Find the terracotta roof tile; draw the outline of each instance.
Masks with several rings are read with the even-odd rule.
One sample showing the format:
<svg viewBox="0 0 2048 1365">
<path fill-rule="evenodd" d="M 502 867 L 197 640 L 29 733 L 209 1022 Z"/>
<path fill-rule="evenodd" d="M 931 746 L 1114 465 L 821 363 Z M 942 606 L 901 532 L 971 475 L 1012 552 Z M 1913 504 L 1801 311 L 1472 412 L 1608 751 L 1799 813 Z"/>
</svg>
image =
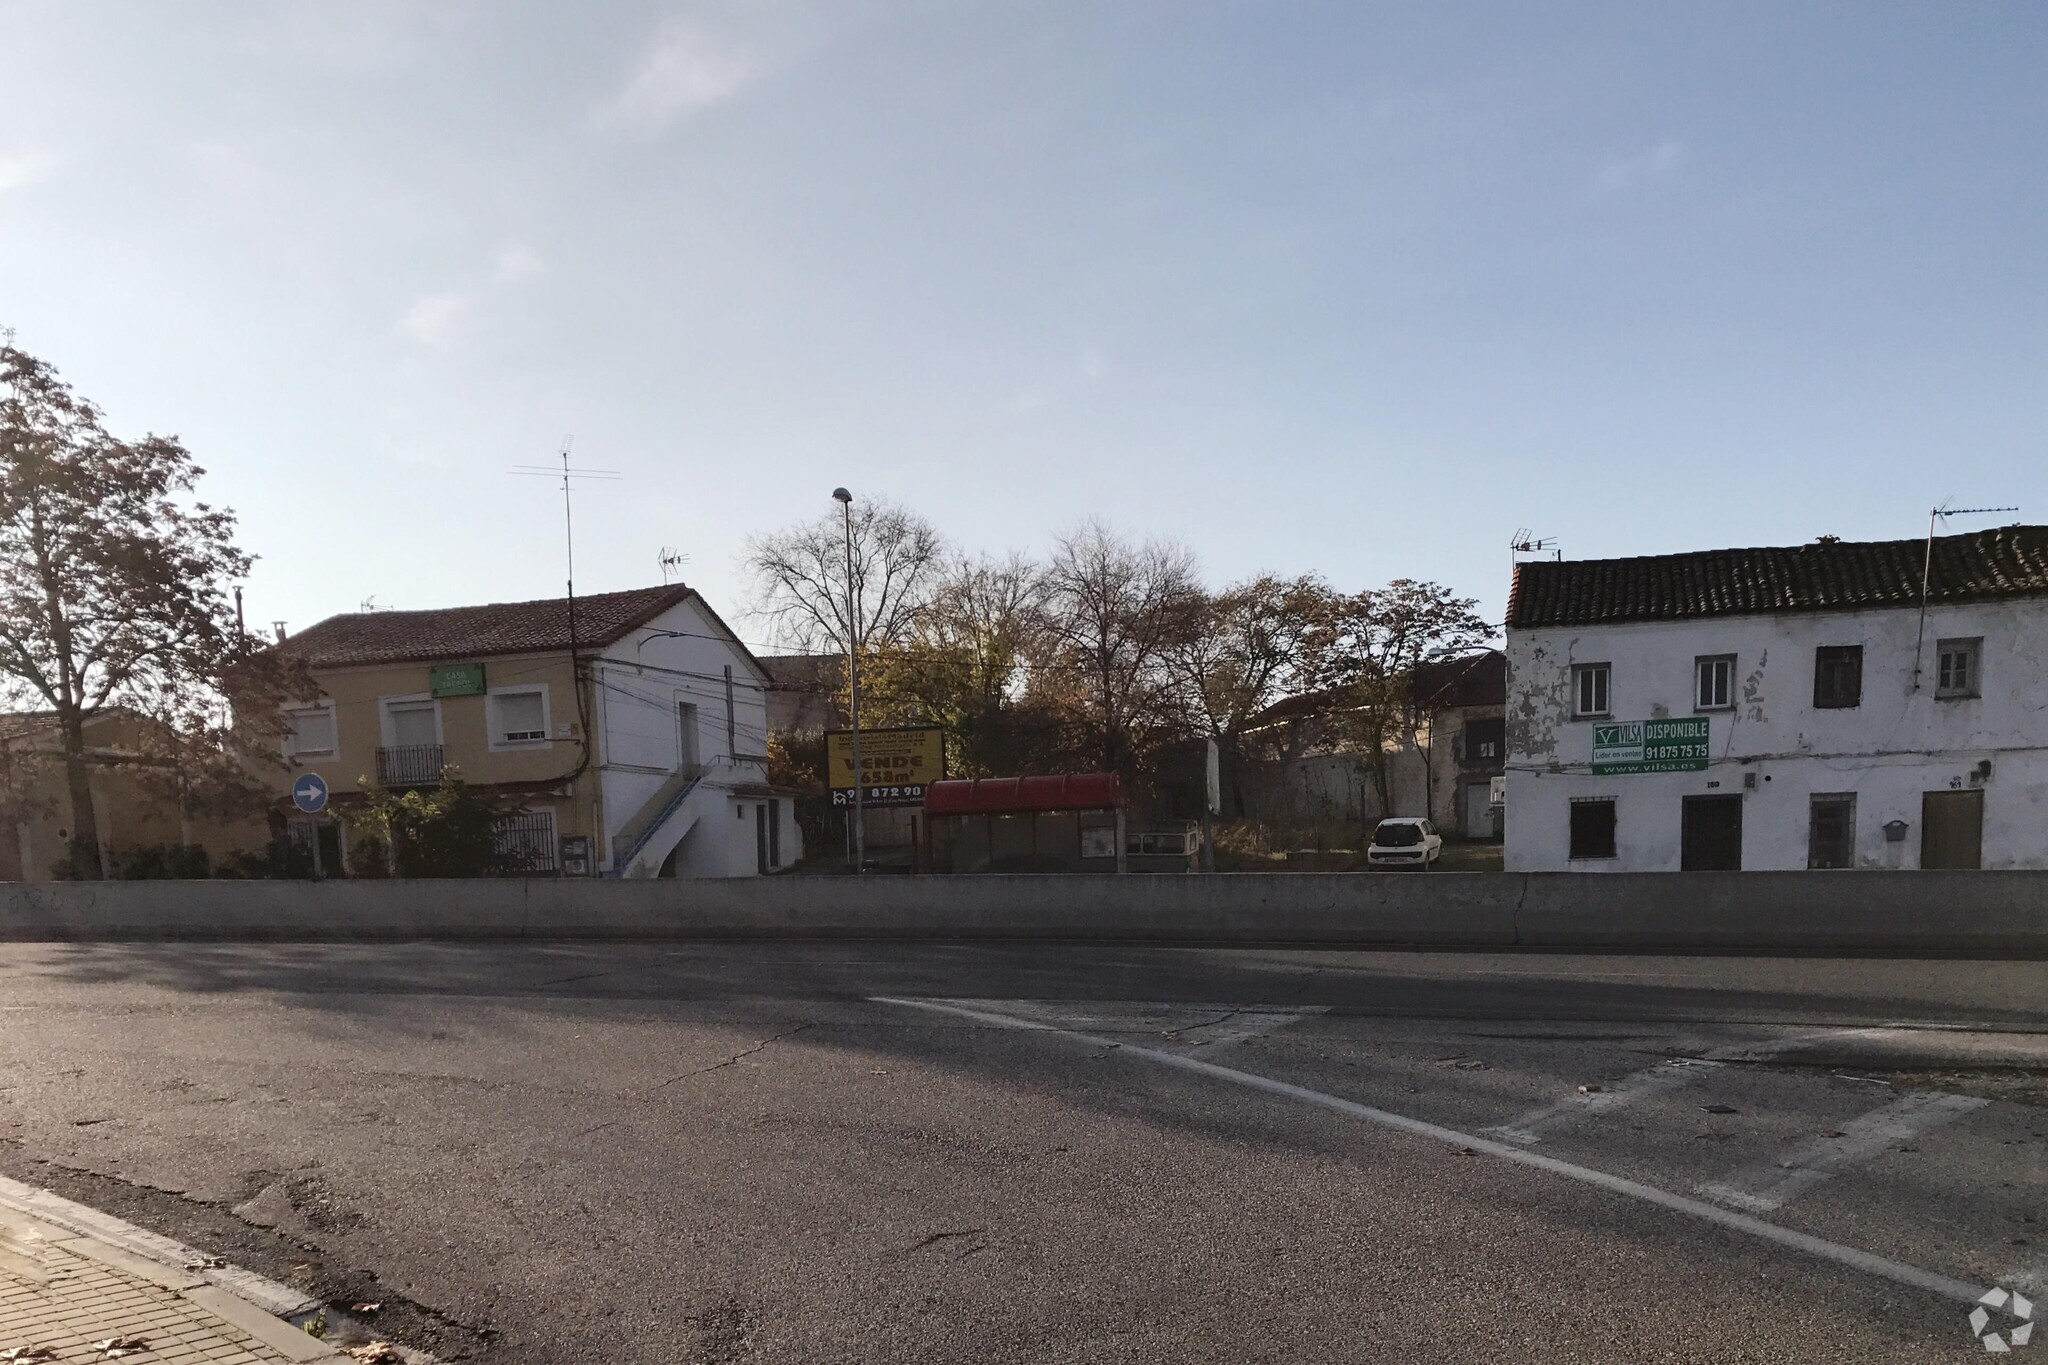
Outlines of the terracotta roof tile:
<svg viewBox="0 0 2048 1365">
<path fill-rule="evenodd" d="M 569 647 L 568 609 L 564 598 L 419 611 L 384 611 L 333 616 L 288 639 L 281 648 L 316 668 L 478 658 L 565 650 Z M 576 642 L 579 648 L 601 648 L 693 595 L 688 586 L 679 584 L 576 598 Z"/>
<path fill-rule="evenodd" d="M 1721 550 L 1621 559 L 1523 563 L 1516 567 L 1507 625 L 1516 629 L 1791 612 L 1810 612 L 1919 605 L 1926 539 L 1875 542 L 1817 542 L 1801 546 Z M 1938 603 L 2048 594 L 2048 526 L 2012 526 L 1934 539 L 1927 600 Z"/>
</svg>

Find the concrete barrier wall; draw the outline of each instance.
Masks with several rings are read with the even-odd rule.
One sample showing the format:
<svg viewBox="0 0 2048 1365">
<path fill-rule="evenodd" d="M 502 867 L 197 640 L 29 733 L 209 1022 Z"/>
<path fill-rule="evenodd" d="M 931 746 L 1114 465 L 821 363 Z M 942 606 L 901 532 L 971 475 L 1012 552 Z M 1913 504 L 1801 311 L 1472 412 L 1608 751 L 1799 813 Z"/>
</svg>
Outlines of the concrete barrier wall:
<svg viewBox="0 0 2048 1365">
<path fill-rule="evenodd" d="M 783 877 L 704 881 L 516 881 L 153 882 L 0 884 L 0 939 L 284 941 L 582 939 L 987 939 L 1474 947 L 1599 947 L 1665 950 L 1871 950 L 2048 954 L 2048 872 L 1794 872 L 1790 873 L 1345 875 L 1341 874 L 1231 874 L 1208 876 Z"/>
</svg>

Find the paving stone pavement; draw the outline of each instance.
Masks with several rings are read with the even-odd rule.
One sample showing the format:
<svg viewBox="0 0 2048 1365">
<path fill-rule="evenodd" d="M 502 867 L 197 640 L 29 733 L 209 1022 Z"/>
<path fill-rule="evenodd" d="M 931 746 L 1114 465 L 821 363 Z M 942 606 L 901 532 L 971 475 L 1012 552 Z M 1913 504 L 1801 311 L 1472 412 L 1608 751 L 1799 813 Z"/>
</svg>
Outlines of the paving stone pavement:
<svg viewBox="0 0 2048 1365">
<path fill-rule="evenodd" d="M 141 1365 L 270 1365 L 274 1362 L 344 1362 L 347 1358 L 198 1277 L 134 1257 L 114 1247 L 12 1211 L 0 1210 L 0 1360 L 46 1360 L 56 1362 L 133 1361 Z"/>
</svg>

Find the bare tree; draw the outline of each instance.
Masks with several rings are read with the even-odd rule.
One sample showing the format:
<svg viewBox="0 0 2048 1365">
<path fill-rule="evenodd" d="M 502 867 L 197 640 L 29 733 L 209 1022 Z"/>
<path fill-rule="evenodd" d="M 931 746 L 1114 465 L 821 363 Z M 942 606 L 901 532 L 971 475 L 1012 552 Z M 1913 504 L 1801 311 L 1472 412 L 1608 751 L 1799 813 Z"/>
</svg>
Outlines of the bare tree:
<svg viewBox="0 0 2048 1365">
<path fill-rule="evenodd" d="M 1045 631 L 1057 649 L 1058 665 L 1071 673 L 1084 708 L 1083 718 L 1094 754 L 1104 769 L 1129 772 L 1155 742 L 1175 730 L 1178 717 L 1168 660 L 1172 650 L 1200 628 L 1203 599 L 1192 552 L 1178 542 L 1149 540 L 1139 544 L 1099 522 L 1091 521 L 1059 539 L 1045 575 Z"/>
<path fill-rule="evenodd" d="M 0 346 L 0 694 L 36 700 L 53 711 L 60 732 L 70 807 L 72 876 L 103 876 L 84 731 L 87 720 L 111 707 L 153 693 L 203 691 L 215 685 L 233 659 L 235 640 L 225 589 L 252 561 L 233 544 L 233 515 L 189 499 L 202 472 L 176 439 L 153 436 L 126 442 L 107 434 L 98 408 L 72 391 L 49 365 L 8 344 Z"/>
<path fill-rule="evenodd" d="M 944 568 L 946 545 L 940 533 L 924 518 L 889 501 L 875 500 L 852 504 L 852 579 L 859 617 L 858 640 L 848 615 L 846 537 L 842 514 L 835 512 L 782 531 L 751 537 L 744 562 L 756 582 L 755 615 L 768 623 L 780 640 L 799 652 L 845 654 L 851 641 L 861 653 L 904 639 L 936 590 Z"/>
</svg>

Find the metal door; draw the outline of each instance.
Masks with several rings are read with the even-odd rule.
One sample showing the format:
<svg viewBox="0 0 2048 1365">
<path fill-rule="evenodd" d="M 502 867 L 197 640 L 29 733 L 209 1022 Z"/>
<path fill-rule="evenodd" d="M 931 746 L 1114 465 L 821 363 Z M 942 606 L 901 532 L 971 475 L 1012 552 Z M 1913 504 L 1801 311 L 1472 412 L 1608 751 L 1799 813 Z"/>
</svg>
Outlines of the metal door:
<svg viewBox="0 0 2048 1365">
<path fill-rule="evenodd" d="M 1975 869 L 1981 867 L 1981 845 L 1983 810 L 1982 790 L 1948 790 L 1923 793 L 1922 847 L 1920 864 L 1923 869 Z"/>
<path fill-rule="evenodd" d="M 1683 801 L 1681 871 L 1741 870 L 1742 798 L 1738 795 L 1713 796 L 1686 796 Z"/>
<path fill-rule="evenodd" d="M 1483 782 L 1469 783 L 1464 789 L 1464 809 L 1463 832 L 1469 839 L 1491 839 L 1497 837 L 1489 783 Z"/>
</svg>

